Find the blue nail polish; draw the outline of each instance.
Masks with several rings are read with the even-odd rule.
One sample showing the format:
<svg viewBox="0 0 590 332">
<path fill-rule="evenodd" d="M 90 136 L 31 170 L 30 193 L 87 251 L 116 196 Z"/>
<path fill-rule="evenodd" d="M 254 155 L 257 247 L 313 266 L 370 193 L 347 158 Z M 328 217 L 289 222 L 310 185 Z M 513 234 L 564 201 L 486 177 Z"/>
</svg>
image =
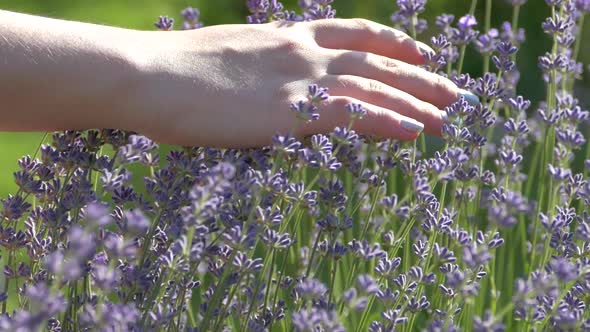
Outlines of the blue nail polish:
<svg viewBox="0 0 590 332">
<path fill-rule="evenodd" d="M 420 133 L 423 131 L 424 127 L 424 126 L 422 123 L 414 121 L 405 120 L 401 120 L 401 126 L 407 130 L 416 133 Z"/>
<path fill-rule="evenodd" d="M 460 90 L 462 91 L 458 94 L 462 97 L 467 101 L 467 103 L 471 105 L 471 106 L 475 106 L 479 104 L 479 98 L 474 94 L 470 92 L 465 90 Z"/>
<path fill-rule="evenodd" d="M 441 118 L 443 121 L 445 123 L 449 124 L 450 122 L 448 115 L 446 111 L 442 111 L 441 114 Z"/>
</svg>

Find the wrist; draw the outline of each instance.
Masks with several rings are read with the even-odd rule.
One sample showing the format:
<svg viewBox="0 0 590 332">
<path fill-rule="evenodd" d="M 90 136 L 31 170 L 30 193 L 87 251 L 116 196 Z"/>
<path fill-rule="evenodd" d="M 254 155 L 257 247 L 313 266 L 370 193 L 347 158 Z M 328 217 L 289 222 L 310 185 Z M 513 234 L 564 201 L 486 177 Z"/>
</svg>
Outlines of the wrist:
<svg viewBox="0 0 590 332">
<path fill-rule="evenodd" d="M 134 131 L 148 136 L 161 142 L 176 142 L 174 138 L 176 131 L 174 127 L 186 123 L 186 116 L 193 115 L 198 112 L 197 105 L 201 106 L 207 101 L 202 93 L 206 85 L 202 81 L 203 77 L 194 73 L 199 72 L 204 72 L 206 64 L 204 52 L 200 52 L 195 33 L 183 32 L 135 31 L 133 38 L 135 43 L 126 50 L 126 56 L 135 73 L 130 93 L 127 99 L 126 112 L 123 129 Z M 196 131 L 199 124 L 195 124 Z"/>
<path fill-rule="evenodd" d="M 110 56 L 113 60 L 114 65 L 111 72 L 105 74 L 110 79 L 106 89 L 102 94 L 101 98 L 107 100 L 101 104 L 108 105 L 103 114 L 99 114 L 100 119 L 93 120 L 96 126 L 103 128 L 111 128 L 132 131 L 140 131 L 143 127 L 143 122 L 149 122 L 148 105 L 144 102 L 145 96 L 145 84 L 149 66 L 147 62 L 148 57 L 142 42 L 145 32 L 133 30 L 123 30 L 116 42 L 112 45 Z"/>
</svg>

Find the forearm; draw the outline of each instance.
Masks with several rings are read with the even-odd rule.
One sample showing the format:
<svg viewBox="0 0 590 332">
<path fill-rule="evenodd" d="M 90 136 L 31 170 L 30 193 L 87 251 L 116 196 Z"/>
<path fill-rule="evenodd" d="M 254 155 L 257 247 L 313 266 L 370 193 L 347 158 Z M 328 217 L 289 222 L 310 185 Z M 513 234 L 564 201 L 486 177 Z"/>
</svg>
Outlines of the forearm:
<svg viewBox="0 0 590 332">
<path fill-rule="evenodd" d="M 133 31 L 90 24 L 58 20 L 8 12 L 0 10 L 0 99 L 2 103 L 0 110 L 0 130 L 19 131 L 50 131 L 54 130 L 117 127 L 125 127 L 129 122 L 128 118 L 132 116 L 128 110 L 129 97 L 135 94 L 137 68 L 133 61 Z"/>
</svg>

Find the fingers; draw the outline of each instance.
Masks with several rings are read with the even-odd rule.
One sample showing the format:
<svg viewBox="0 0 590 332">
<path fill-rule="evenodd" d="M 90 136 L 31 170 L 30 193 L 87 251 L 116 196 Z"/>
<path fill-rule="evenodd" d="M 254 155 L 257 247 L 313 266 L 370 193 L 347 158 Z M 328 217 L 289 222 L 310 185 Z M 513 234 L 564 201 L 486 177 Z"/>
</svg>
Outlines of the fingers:
<svg viewBox="0 0 590 332">
<path fill-rule="evenodd" d="M 350 116 L 346 111 L 346 105 L 353 103 L 361 104 L 367 110 L 367 114 L 361 119 L 355 120 L 353 127 L 354 130 L 361 134 L 376 136 L 385 139 L 397 139 L 406 141 L 416 139 L 424 128 L 423 124 L 413 119 L 390 110 L 349 97 L 335 96 L 331 96 L 322 107 L 319 120 L 311 122 L 302 127 L 299 134 L 302 136 L 306 136 L 317 133 L 329 133 L 336 127 L 347 127 L 350 121 Z"/>
<path fill-rule="evenodd" d="M 353 50 L 372 53 L 391 58 L 399 59 L 401 61 L 412 64 L 423 64 L 424 60 L 422 54 L 425 50 L 432 51 L 429 47 L 424 44 L 416 42 L 406 34 L 400 31 L 368 20 L 360 19 L 332 19 L 330 20 L 320 20 L 313 22 L 316 42 L 323 47 L 333 49 L 340 49 Z"/>
<path fill-rule="evenodd" d="M 427 102 L 441 109 L 457 101 L 459 97 L 463 95 L 469 101 L 474 101 L 475 96 L 469 94 L 465 91 L 461 90 L 453 83 L 448 79 L 415 66 L 393 59 L 365 52 L 351 51 L 334 51 L 334 57 L 328 66 L 327 73 L 333 75 L 351 75 L 379 81 L 385 84 L 403 91 L 419 99 Z"/>
<path fill-rule="evenodd" d="M 385 109 L 394 111 L 402 115 L 415 119 L 419 122 L 424 124 L 426 133 L 433 135 L 440 136 L 443 124 L 446 120 L 445 113 L 433 105 L 418 99 L 408 93 L 392 87 L 381 82 L 361 77 L 346 75 L 328 75 L 320 81 L 320 85 L 329 88 L 330 94 L 338 96 L 348 96 Z"/>
</svg>

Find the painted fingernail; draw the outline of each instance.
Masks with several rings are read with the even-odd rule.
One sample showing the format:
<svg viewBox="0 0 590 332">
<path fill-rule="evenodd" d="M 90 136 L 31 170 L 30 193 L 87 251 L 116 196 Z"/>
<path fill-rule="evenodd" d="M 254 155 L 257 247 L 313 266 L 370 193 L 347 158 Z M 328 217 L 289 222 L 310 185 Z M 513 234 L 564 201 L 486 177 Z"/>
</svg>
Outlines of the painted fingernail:
<svg viewBox="0 0 590 332">
<path fill-rule="evenodd" d="M 450 122 L 448 115 L 446 111 L 441 111 L 441 118 L 445 124 L 446 123 L 449 124 Z"/>
<path fill-rule="evenodd" d="M 417 41 L 416 40 L 416 44 L 417 46 L 423 54 L 430 53 L 435 53 L 433 49 L 427 45 L 421 42 Z"/>
<path fill-rule="evenodd" d="M 467 102 L 469 104 L 472 106 L 475 106 L 479 104 L 479 98 L 474 94 L 466 90 L 460 90 L 459 95 L 464 98 Z"/>
<path fill-rule="evenodd" d="M 424 128 L 424 124 L 421 123 L 416 121 L 406 120 L 401 120 L 401 126 L 405 129 L 412 132 L 416 133 L 420 133 L 422 132 Z"/>
</svg>

